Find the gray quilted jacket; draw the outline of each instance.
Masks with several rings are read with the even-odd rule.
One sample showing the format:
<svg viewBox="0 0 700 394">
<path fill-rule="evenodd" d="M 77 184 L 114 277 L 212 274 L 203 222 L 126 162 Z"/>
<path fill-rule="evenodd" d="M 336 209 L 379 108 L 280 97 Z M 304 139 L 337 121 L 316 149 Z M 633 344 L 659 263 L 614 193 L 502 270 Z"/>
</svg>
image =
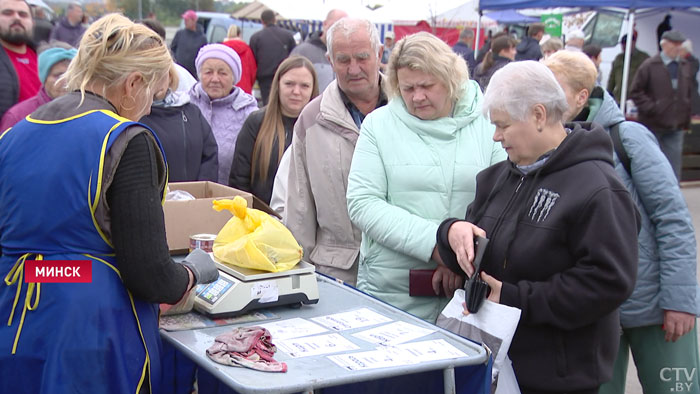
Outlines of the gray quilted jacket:
<svg viewBox="0 0 700 394">
<path fill-rule="evenodd" d="M 663 310 L 674 310 L 700 315 L 700 288 L 697 281 L 696 241 L 689 211 L 669 163 L 659 148 L 656 139 L 646 127 L 636 122 L 625 122 L 620 124 L 620 136 L 625 150 L 631 161 L 631 177 L 625 170 L 618 157 L 614 155 L 616 171 L 631 194 L 641 215 L 642 227 L 639 236 L 639 261 L 637 281 L 632 295 L 620 308 L 621 325 L 626 328 L 663 324 Z M 624 120 L 624 116 L 611 96 L 605 91 L 601 107 L 587 119 L 599 123 L 609 130 L 612 125 Z"/>
</svg>

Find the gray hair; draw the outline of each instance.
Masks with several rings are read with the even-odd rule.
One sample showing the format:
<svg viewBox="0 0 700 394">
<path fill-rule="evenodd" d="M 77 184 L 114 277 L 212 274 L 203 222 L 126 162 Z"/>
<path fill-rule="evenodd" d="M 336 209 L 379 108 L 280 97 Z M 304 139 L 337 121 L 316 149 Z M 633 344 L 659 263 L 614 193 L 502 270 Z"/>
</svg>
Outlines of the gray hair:
<svg viewBox="0 0 700 394">
<path fill-rule="evenodd" d="M 563 43 L 561 39 L 557 37 L 549 37 L 544 43 L 540 44 L 540 49 L 541 47 L 542 52 L 549 51 L 553 51 L 555 52 L 560 50 L 564 47 Z"/>
<path fill-rule="evenodd" d="M 375 25 L 369 21 L 364 19 L 355 19 L 346 17 L 339 20 L 333 24 L 326 34 L 327 54 L 332 65 L 334 61 L 333 54 L 333 48 L 334 36 L 337 34 L 341 34 L 348 39 L 350 39 L 353 33 L 357 32 L 359 28 L 364 27 L 366 30 L 370 39 L 370 43 L 373 51 L 376 55 L 379 51 L 380 41 L 379 34 Z"/>
<path fill-rule="evenodd" d="M 448 91 L 448 95 L 453 102 L 459 100 L 463 93 L 463 85 L 469 78 L 467 66 L 463 57 L 457 54 L 442 40 L 427 32 L 420 32 L 405 37 L 397 43 L 389 58 L 388 73 L 389 84 L 392 95 L 400 96 L 398 76 L 398 70 L 404 68 L 411 70 L 419 70 L 435 77 L 442 82 Z"/>
<path fill-rule="evenodd" d="M 474 31 L 471 29 L 466 27 L 460 32 L 459 39 L 470 39 L 474 37 Z"/>
<path fill-rule="evenodd" d="M 540 104 L 545 107 L 547 118 L 547 123 L 561 122 L 564 114 L 568 109 L 568 104 L 564 91 L 549 68 L 539 62 L 533 61 L 511 62 L 494 73 L 484 94 L 483 113 L 487 118 L 492 110 L 500 110 L 506 112 L 515 121 L 525 121 L 535 105 Z"/>
<path fill-rule="evenodd" d="M 692 53 L 693 51 L 693 45 L 691 40 L 689 38 L 682 43 L 681 47 L 685 49 L 687 52 Z"/>
</svg>

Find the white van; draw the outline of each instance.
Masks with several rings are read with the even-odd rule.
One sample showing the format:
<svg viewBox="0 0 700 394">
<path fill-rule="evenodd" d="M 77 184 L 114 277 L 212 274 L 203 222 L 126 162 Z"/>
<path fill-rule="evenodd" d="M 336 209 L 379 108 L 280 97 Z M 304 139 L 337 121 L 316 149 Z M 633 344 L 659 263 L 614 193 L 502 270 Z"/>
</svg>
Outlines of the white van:
<svg viewBox="0 0 700 394">
<path fill-rule="evenodd" d="M 264 28 L 261 24 L 248 21 L 244 21 L 233 18 L 230 14 L 211 12 L 197 11 L 197 23 L 203 30 L 206 36 L 208 43 L 219 43 L 226 40 L 228 29 L 231 25 L 236 24 L 241 28 L 242 34 L 242 38 L 245 42 L 249 42 L 250 37 L 256 32 Z M 184 28 L 184 21 L 181 20 L 180 29 Z"/>
</svg>

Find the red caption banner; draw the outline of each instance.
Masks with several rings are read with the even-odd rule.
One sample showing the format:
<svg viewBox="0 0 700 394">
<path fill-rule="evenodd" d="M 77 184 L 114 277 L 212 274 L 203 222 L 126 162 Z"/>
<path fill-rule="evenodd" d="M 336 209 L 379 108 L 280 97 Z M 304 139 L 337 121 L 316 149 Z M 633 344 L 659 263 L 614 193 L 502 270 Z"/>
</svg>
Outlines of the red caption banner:
<svg viewBox="0 0 700 394">
<path fill-rule="evenodd" d="M 24 266 L 25 276 L 25 283 L 88 283 L 92 282 L 92 265 L 90 260 L 26 260 Z"/>
</svg>

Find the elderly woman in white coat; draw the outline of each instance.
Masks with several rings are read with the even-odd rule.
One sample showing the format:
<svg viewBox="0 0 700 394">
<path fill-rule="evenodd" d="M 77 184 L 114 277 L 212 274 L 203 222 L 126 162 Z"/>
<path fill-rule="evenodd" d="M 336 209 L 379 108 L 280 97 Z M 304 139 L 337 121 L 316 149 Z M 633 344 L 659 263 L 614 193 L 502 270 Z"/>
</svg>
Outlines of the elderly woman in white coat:
<svg viewBox="0 0 700 394">
<path fill-rule="evenodd" d="M 469 80 L 466 62 L 438 38 L 428 33 L 418 33 L 406 37 L 396 44 L 389 61 L 388 76 L 393 98 L 387 106 L 373 111 L 364 121 L 354 155 L 349 176 L 347 197 L 350 219 L 363 232 L 358 273 L 358 288 L 412 314 L 433 322 L 448 299 L 437 295 L 442 289 L 448 296 L 462 284 L 462 279 L 435 260 L 436 231 L 440 222 L 451 215 L 463 215 L 474 196 L 476 173 L 506 158 L 504 150 L 492 140 L 493 127 L 481 114 L 482 93 L 476 82 Z M 411 290 L 409 284 L 410 270 L 436 270 L 428 278 L 427 287 L 433 290 L 432 296 L 410 296 L 409 291 L 416 293 L 421 284 L 414 280 Z"/>
<path fill-rule="evenodd" d="M 239 56 L 233 49 L 221 44 L 209 44 L 200 49 L 196 59 L 195 64 L 199 80 L 189 91 L 191 102 L 198 106 L 204 116 L 210 124 L 218 146 L 218 167 L 217 182 L 227 185 L 237 138 L 241 128 L 250 113 L 258 109 L 256 99 L 235 85 L 241 79 L 241 62 Z"/>
</svg>

